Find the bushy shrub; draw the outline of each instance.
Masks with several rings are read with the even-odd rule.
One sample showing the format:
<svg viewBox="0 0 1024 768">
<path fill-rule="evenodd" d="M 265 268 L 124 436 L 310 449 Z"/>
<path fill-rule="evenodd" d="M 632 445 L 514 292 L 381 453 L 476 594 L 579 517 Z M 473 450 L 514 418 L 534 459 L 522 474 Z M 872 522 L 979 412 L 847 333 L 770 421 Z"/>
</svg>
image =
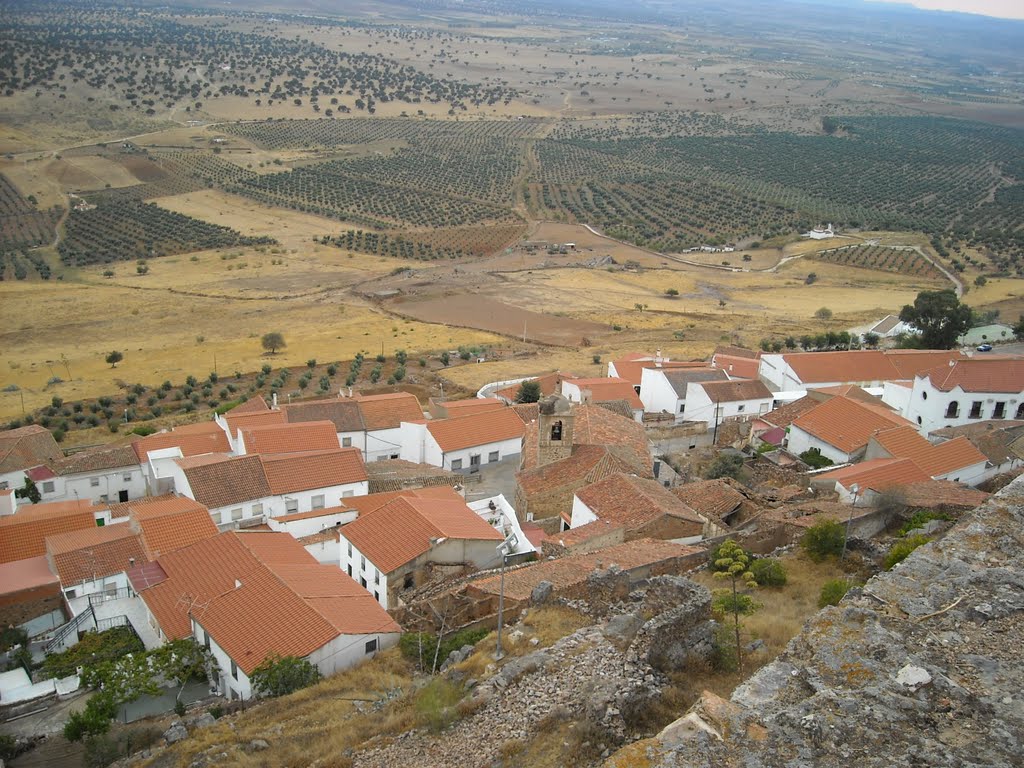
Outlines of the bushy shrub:
<svg viewBox="0 0 1024 768">
<path fill-rule="evenodd" d="M 931 541 L 930 537 L 922 535 L 915 535 L 899 540 L 893 544 L 885 558 L 883 564 L 885 569 L 888 570 L 904 560 L 917 548 Z"/>
<path fill-rule="evenodd" d="M 785 585 L 787 581 L 787 574 L 783 563 L 779 560 L 775 558 L 760 558 L 753 562 L 750 569 L 754 576 L 756 581 L 760 586 L 781 587 Z"/>
<path fill-rule="evenodd" d="M 821 590 L 818 602 L 819 608 L 837 605 L 849 590 L 855 586 L 854 582 L 844 579 L 834 579 L 825 583 Z"/>
<path fill-rule="evenodd" d="M 830 556 L 842 554 L 846 536 L 844 526 L 839 522 L 832 520 L 824 520 L 810 527 L 804 535 L 800 542 L 801 546 L 813 560 L 820 561 Z"/>
<path fill-rule="evenodd" d="M 435 654 L 437 659 L 438 666 L 445 661 L 452 651 L 461 649 L 464 645 L 475 645 L 489 633 L 487 629 L 466 629 L 450 635 L 441 639 L 439 649 L 437 636 L 431 633 L 406 633 L 400 639 L 399 647 L 403 656 L 418 665 L 424 670 L 433 669 Z"/>
<path fill-rule="evenodd" d="M 271 654 L 253 672 L 250 677 L 253 688 L 259 695 L 273 697 L 286 695 L 311 685 L 319 680 L 319 670 L 311 663 L 305 659 L 292 656 L 283 657 Z"/>
</svg>

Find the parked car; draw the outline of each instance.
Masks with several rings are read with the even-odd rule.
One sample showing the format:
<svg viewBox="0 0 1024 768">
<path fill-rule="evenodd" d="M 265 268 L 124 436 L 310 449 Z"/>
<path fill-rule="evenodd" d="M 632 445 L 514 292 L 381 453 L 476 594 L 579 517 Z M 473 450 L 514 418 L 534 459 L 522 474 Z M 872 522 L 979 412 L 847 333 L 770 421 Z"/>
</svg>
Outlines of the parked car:
<svg viewBox="0 0 1024 768">
<path fill-rule="evenodd" d="M 978 346 L 976 350 L 983 352 L 987 352 L 992 351 L 993 348 L 991 344 L 985 343 Z"/>
</svg>

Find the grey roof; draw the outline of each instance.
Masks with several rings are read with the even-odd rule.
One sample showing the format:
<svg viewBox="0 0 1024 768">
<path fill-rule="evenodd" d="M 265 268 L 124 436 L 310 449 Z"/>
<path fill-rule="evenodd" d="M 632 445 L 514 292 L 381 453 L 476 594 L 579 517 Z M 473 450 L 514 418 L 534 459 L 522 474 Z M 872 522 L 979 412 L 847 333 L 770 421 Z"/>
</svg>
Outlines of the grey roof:
<svg viewBox="0 0 1024 768">
<path fill-rule="evenodd" d="M 719 381 L 729 381 L 726 372 L 720 369 L 679 369 L 677 370 L 664 370 L 663 372 L 666 378 L 679 398 L 685 398 L 688 383 Z"/>
<path fill-rule="evenodd" d="M 335 399 L 296 403 L 282 406 L 282 410 L 288 423 L 300 423 L 318 421 L 330 421 L 335 425 L 337 432 L 354 432 L 363 431 L 365 427 L 361 412 L 357 401 L 349 399 Z"/>
</svg>

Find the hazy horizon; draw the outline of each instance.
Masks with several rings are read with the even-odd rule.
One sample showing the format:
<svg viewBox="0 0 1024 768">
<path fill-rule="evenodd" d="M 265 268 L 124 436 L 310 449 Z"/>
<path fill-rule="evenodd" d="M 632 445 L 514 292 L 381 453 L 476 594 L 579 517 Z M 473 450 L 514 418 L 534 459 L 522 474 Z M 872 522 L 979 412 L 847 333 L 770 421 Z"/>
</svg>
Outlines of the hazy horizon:
<svg viewBox="0 0 1024 768">
<path fill-rule="evenodd" d="M 910 5 L 923 10 L 940 11 L 951 11 L 975 14 L 998 18 L 1018 20 L 1024 20 L 1024 4 L 1019 0 L 871 0 L 875 2 L 886 2 Z"/>
</svg>

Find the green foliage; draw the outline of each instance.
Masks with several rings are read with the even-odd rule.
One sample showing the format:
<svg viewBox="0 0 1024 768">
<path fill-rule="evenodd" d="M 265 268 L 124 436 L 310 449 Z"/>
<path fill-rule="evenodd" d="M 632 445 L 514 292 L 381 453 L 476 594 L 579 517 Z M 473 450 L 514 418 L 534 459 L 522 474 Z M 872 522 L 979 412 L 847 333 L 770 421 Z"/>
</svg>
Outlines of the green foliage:
<svg viewBox="0 0 1024 768">
<path fill-rule="evenodd" d="M 450 355 L 448 351 L 443 351 L 439 357 L 440 360 L 444 367 L 448 367 L 450 363 Z"/>
<path fill-rule="evenodd" d="M 283 336 L 280 332 L 267 332 L 261 338 L 261 345 L 264 350 L 268 351 L 272 354 L 276 354 L 277 350 L 286 347 L 286 342 Z"/>
<path fill-rule="evenodd" d="M 237 399 L 220 404 L 219 406 L 215 408 L 215 414 L 222 415 L 240 405 L 245 400 L 241 399 Z"/>
<path fill-rule="evenodd" d="M 762 586 L 777 587 L 781 587 L 785 585 L 787 581 L 787 576 L 784 564 L 778 558 L 759 558 L 752 563 L 750 568 L 758 585 Z"/>
<path fill-rule="evenodd" d="M 133 428 L 129 433 L 134 434 L 144 437 L 153 434 L 157 432 L 157 428 L 147 425 L 140 425 Z"/>
<path fill-rule="evenodd" d="M 7 734 L 0 734 L 0 760 L 9 761 L 13 759 L 18 753 L 16 740 L 14 736 Z"/>
<path fill-rule="evenodd" d="M 1020 315 L 1017 323 L 1013 325 L 1012 329 L 1016 339 L 1019 340 L 1024 340 L 1024 315 Z"/>
<path fill-rule="evenodd" d="M 254 691 L 258 696 L 275 697 L 286 695 L 316 683 L 320 677 L 319 672 L 315 665 L 304 659 L 293 656 L 282 657 L 273 653 L 265 659 L 253 672 L 250 678 Z"/>
<path fill-rule="evenodd" d="M 101 632 L 86 632 L 76 645 L 60 653 L 49 655 L 42 664 L 43 678 L 63 678 L 74 674 L 79 666 L 84 667 L 107 661 L 113 661 L 127 654 L 137 654 L 145 651 L 143 643 L 129 627 L 121 626 Z"/>
<path fill-rule="evenodd" d="M 28 633 L 23 629 L 9 625 L 0 630 L 0 653 L 5 652 L 18 645 L 28 645 Z"/>
<path fill-rule="evenodd" d="M 929 522 L 935 520 L 948 521 L 952 519 L 949 514 L 943 512 L 928 510 L 917 510 L 911 517 L 900 529 L 898 533 L 899 536 L 904 536 L 910 531 L 922 527 Z"/>
<path fill-rule="evenodd" d="M 813 469 L 817 469 L 833 465 L 833 461 L 821 454 L 820 449 L 816 448 L 810 448 L 799 455 L 799 457 L 803 462 Z"/>
<path fill-rule="evenodd" d="M 458 719 L 459 714 L 456 706 L 463 695 L 463 690 L 444 677 L 436 677 L 429 682 L 415 695 L 414 706 L 418 719 L 432 732 L 436 733 L 442 731 Z"/>
<path fill-rule="evenodd" d="M 465 645 L 474 646 L 488 634 L 488 629 L 467 629 L 445 636 L 439 643 L 437 636 L 431 633 L 406 633 L 400 638 L 399 647 L 403 656 L 418 666 L 422 671 L 433 670 L 435 655 L 438 667 L 444 662 L 452 651 L 461 649 Z"/>
<path fill-rule="evenodd" d="M 749 595 L 738 592 L 735 597 L 729 589 L 714 590 L 712 605 L 712 610 L 720 617 L 729 614 L 750 615 L 756 612 L 762 606 Z"/>
<path fill-rule="evenodd" d="M 189 637 L 172 641 L 150 652 L 149 656 L 155 668 L 166 680 L 176 682 L 179 687 L 179 693 L 190 680 L 205 680 L 212 665 L 212 657 L 208 649 L 196 642 L 194 638 Z"/>
<path fill-rule="evenodd" d="M 899 314 L 900 320 L 911 324 L 921 331 L 920 340 L 924 349 L 952 349 L 956 344 L 959 337 L 970 328 L 971 311 L 968 306 L 961 304 L 954 290 L 946 289 L 938 291 L 922 291 L 916 297 L 913 305 L 905 305 Z"/>
<path fill-rule="evenodd" d="M 541 397 L 540 383 L 535 380 L 528 380 L 521 383 L 517 391 L 515 399 L 515 403 L 534 403 L 539 401 Z"/>
<path fill-rule="evenodd" d="M 105 733 L 109 730 L 111 718 L 97 708 L 90 706 L 91 702 L 82 711 L 72 712 L 63 728 L 63 735 L 68 741 L 75 742 L 87 737 Z"/>
<path fill-rule="evenodd" d="M 845 529 L 842 524 L 834 520 L 822 520 L 809 528 L 800 541 L 801 546 L 813 560 L 820 561 L 830 556 L 838 556 L 843 552 L 846 536 Z"/>
<path fill-rule="evenodd" d="M 41 499 L 41 494 L 35 482 L 30 478 L 26 476 L 23 487 L 15 490 L 15 497 L 29 500 L 33 504 L 38 504 Z"/>
<path fill-rule="evenodd" d="M 931 537 L 923 535 L 916 535 L 901 539 L 893 544 L 883 561 L 883 565 L 886 570 L 889 570 L 899 563 L 906 559 L 915 549 L 931 541 Z"/>
<path fill-rule="evenodd" d="M 832 319 L 833 315 L 832 310 L 826 307 L 822 307 L 814 312 L 815 318 L 824 321 L 828 321 Z"/>
<path fill-rule="evenodd" d="M 113 367 L 111 368 L 116 368 L 116 364 L 122 361 L 124 357 L 123 353 L 119 351 L 115 350 L 108 353 L 105 357 L 105 362 Z"/>
<path fill-rule="evenodd" d="M 853 582 L 845 579 L 834 579 L 826 582 L 821 589 L 817 607 L 822 608 L 837 605 L 846 593 L 857 584 Z"/>
<path fill-rule="evenodd" d="M 709 465 L 705 475 L 706 479 L 714 479 L 727 477 L 735 479 L 738 478 L 743 468 L 744 461 L 741 455 L 733 453 L 724 453 L 717 456 Z"/>
<path fill-rule="evenodd" d="M 750 569 L 752 555 L 732 539 L 727 539 L 715 549 L 711 567 L 714 578 L 730 582 L 730 588 L 726 590 L 716 591 L 715 603 L 722 612 L 732 613 L 734 622 L 734 636 L 737 667 L 742 669 L 742 657 L 740 635 L 740 614 L 747 615 L 757 610 L 758 606 L 750 597 L 737 591 L 740 585 L 753 589 L 758 586 L 755 576 Z"/>
<path fill-rule="evenodd" d="M 878 334 L 869 332 L 863 335 L 863 341 L 864 345 L 868 347 L 873 348 L 877 347 L 880 342 L 880 338 L 881 338 Z"/>
</svg>

